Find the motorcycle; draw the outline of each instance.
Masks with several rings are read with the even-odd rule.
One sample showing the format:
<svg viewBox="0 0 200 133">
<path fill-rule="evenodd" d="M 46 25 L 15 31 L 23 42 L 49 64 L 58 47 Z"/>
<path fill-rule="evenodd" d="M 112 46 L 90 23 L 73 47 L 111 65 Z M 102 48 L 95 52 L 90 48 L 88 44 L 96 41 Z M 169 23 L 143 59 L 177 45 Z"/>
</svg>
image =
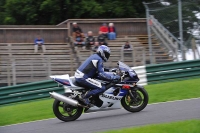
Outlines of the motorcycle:
<svg viewBox="0 0 200 133">
<path fill-rule="evenodd" d="M 90 102 L 93 106 L 89 107 L 84 104 L 80 98 L 81 94 L 87 93 L 85 92 L 89 90 L 89 88 L 85 88 L 81 86 L 79 86 L 78 82 L 77 84 L 74 77 L 69 77 L 69 74 L 57 76 L 50 76 L 54 81 L 64 86 L 65 90 L 65 93 L 61 95 L 61 94 L 54 92 L 49 92 L 51 97 L 55 99 L 53 105 L 53 111 L 56 117 L 61 120 L 66 122 L 71 121 L 73 121 L 77 119 L 85 112 L 85 113 L 89 112 L 107 110 L 119 109 L 122 107 L 121 106 L 126 110 L 130 112 L 138 112 L 142 110 L 147 106 L 148 102 L 148 94 L 146 90 L 141 86 L 136 84 L 139 80 L 139 79 L 135 71 L 133 70 L 127 65 L 122 62 L 118 61 L 118 68 L 114 69 L 113 68 L 111 72 L 106 72 L 109 74 L 117 74 L 121 76 L 119 83 L 115 83 L 103 81 L 97 78 L 96 80 L 100 81 L 101 83 L 105 84 L 107 89 L 103 93 L 93 96 L 89 97 Z"/>
</svg>

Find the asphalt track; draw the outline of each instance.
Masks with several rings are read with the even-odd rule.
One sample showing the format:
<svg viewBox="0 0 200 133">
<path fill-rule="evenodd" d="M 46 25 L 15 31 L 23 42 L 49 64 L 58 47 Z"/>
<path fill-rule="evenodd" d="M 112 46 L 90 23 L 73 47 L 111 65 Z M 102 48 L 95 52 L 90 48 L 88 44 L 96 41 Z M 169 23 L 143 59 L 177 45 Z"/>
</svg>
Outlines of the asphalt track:
<svg viewBox="0 0 200 133">
<path fill-rule="evenodd" d="M 88 133 L 113 129 L 121 128 L 126 127 L 130 127 L 158 123 L 168 122 L 175 121 L 191 119 L 200 119 L 200 98 L 196 98 L 198 99 L 193 99 L 187 100 L 162 103 L 148 105 L 143 111 L 136 113 L 130 113 L 123 109 L 93 113 L 85 114 L 81 116 L 78 120 L 71 122 L 63 122 L 57 119 L 51 119 L 39 121 L 32 122 L 0 127 L 0 133 Z"/>
</svg>

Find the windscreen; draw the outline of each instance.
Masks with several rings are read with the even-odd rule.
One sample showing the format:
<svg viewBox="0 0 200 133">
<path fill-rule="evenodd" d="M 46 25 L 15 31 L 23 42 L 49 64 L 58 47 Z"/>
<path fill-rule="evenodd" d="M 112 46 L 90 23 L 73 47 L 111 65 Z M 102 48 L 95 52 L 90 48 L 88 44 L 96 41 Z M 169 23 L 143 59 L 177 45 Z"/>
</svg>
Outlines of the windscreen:
<svg viewBox="0 0 200 133">
<path fill-rule="evenodd" d="M 131 77 L 130 81 L 136 83 L 140 80 L 139 79 L 135 71 L 129 67 L 129 66 L 124 63 L 119 61 L 118 64 L 119 64 L 119 68 L 121 71 L 125 71 L 129 73 L 130 79 Z"/>
<path fill-rule="evenodd" d="M 129 66 L 124 63 L 120 61 L 117 63 L 119 64 L 119 68 L 126 71 L 130 71 L 131 69 Z"/>
</svg>

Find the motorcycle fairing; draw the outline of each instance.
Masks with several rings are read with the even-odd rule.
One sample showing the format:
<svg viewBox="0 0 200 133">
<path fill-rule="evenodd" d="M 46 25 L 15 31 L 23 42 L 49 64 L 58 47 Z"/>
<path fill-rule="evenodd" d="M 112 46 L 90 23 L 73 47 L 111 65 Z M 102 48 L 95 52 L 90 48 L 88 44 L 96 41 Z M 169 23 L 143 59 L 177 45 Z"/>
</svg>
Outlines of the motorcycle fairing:
<svg viewBox="0 0 200 133">
<path fill-rule="evenodd" d="M 62 79 L 56 78 L 55 81 L 60 83 L 64 85 L 71 86 L 70 82 L 68 82 L 70 81 L 66 79 Z"/>
<path fill-rule="evenodd" d="M 140 80 L 139 79 L 136 73 L 136 72 L 127 65 L 120 61 L 118 62 L 119 66 L 119 67 L 121 71 L 128 72 L 128 73 L 131 78 L 129 78 L 126 80 L 123 81 L 126 83 L 136 83 Z"/>
<path fill-rule="evenodd" d="M 122 89 L 121 87 L 120 91 L 119 96 L 123 97 L 124 96 L 127 94 L 128 90 Z"/>
<path fill-rule="evenodd" d="M 72 90 L 76 90 L 85 89 L 82 87 L 78 86 L 78 85 L 75 80 L 75 77 L 69 77 L 69 75 L 67 74 L 65 75 L 58 75 L 50 76 L 52 79 L 60 84 L 64 85 L 65 91 L 66 92 L 72 92 Z"/>
<path fill-rule="evenodd" d="M 120 87 L 122 89 L 120 89 L 118 94 L 116 95 L 115 96 L 113 92 L 117 89 L 115 87 L 111 87 L 102 94 L 98 96 L 99 101 L 100 99 L 99 103 L 97 99 L 97 101 L 99 106 L 96 108 L 107 108 L 105 107 L 112 108 L 119 108 L 122 106 L 119 104 L 115 104 L 119 102 L 120 104 L 120 101 L 125 94 L 126 96 L 127 90 L 125 90 Z M 70 90 L 74 90 L 83 89 L 83 88 L 78 86 L 75 81 L 75 78 L 73 77 L 69 77 L 69 76 L 67 73 L 66 75 L 50 76 L 55 81 L 67 87 L 65 87 L 65 92 L 68 92 Z M 101 101 L 103 102 L 100 102 Z M 108 107 L 109 106 L 111 107 Z"/>
<path fill-rule="evenodd" d="M 53 80 L 63 85 L 71 86 L 75 86 L 73 84 L 69 79 L 70 79 L 68 74 L 64 75 L 60 75 L 50 76 Z"/>
</svg>

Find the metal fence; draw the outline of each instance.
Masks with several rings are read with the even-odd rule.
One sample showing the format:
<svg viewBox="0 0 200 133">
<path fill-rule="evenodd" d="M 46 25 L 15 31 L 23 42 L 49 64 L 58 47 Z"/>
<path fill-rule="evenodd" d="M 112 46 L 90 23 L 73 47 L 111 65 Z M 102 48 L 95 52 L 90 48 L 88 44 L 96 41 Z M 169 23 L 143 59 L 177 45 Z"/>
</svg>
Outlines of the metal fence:
<svg viewBox="0 0 200 133">
<path fill-rule="evenodd" d="M 28 60 L 18 60 L 13 58 L 11 59 L 8 58 L 8 60 L 1 61 L 1 79 L 0 81 L 3 83 L 8 83 L 8 85 L 15 85 L 20 82 L 20 83 L 27 82 L 32 82 L 36 79 L 39 80 L 45 77 L 45 78 L 49 76 L 51 72 L 51 65 L 49 60 L 44 58 L 42 59 L 31 59 L 31 58 Z M 6 78 L 2 78 L 5 77 L 6 75 Z"/>
<path fill-rule="evenodd" d="M 65 63 L 67 62 L 63 61 L 63 63 L 59 65 L 59 62 L 54 62 L 56 61 L 55 57 L 51 57 L 35 58 L 26 58 L 28 59 L 22 58 L 24 59 L 17 58 L 11 57 L 13 58 L 5 58 L 0 60 L 0 83 L 3 84 L 7 83 L 8 86 L 13 85 L 30 82 L 41 81 L 39 80 L 49 79 L 49 76 L 53 74 L 66 74 L 66 73 L 71 75 L 73 72 L 74 71 L 73 68 L 74 67 L 73 62 Z M 67 60 L 66 59 L 66 57 L 62 56 L 58 58 L 61 60 Z M 70 59 L 71 58 L 67 59 L 70 60 Z"/>
<path fill-rule="evenodd" d="M 199 11 L 200 7 L 200 1 L 198 0 L 189 0 L 191 1 L 185 0 L 156 0 L 152 2 L 147 2 L 143 4 L 145 5 L 147 10 L 147 14 L 151 15 L 156 19 L 169 31 L 172 36 L 176 38 L 177 42 L 179 42 L 178 48 L 182 51 L 182 58 L 185 59 L 184 51 L 184 47 L 188 49 L 192 48 L 192 44 L 191 41 L 195 34 L 196 34 L 200 35 L 199 32 L 200 15 Z"/>
<path fill-rule="evenodd" d="M 192 61 L 186 61 L 169 63 L 156 65 L 151 65 L 136 67 L 131 68 L 136 71 L 141 81 L 137 84 L 144 85 L 158 83 L 165 82 L 176 81 L 180 79 L 187 78 L 200 77 L 200 65 L 199 67 L 200 60 L 196 60 Z M 63 93 L 65 88 L 61 87 L 57 87 L 59 86 L 52 80 L 45 80 L 47 81 L 43 81 L 37 82 L 24 84 L 20 85 L 5 87 L 0 88 L 0 105 L 8 104 L 13 103 L 37 99 L 45 98 L 49 97 L 49 93 L 47 92 L 53 91 L 60 92 L 58 93 Z"/>
</svg>

